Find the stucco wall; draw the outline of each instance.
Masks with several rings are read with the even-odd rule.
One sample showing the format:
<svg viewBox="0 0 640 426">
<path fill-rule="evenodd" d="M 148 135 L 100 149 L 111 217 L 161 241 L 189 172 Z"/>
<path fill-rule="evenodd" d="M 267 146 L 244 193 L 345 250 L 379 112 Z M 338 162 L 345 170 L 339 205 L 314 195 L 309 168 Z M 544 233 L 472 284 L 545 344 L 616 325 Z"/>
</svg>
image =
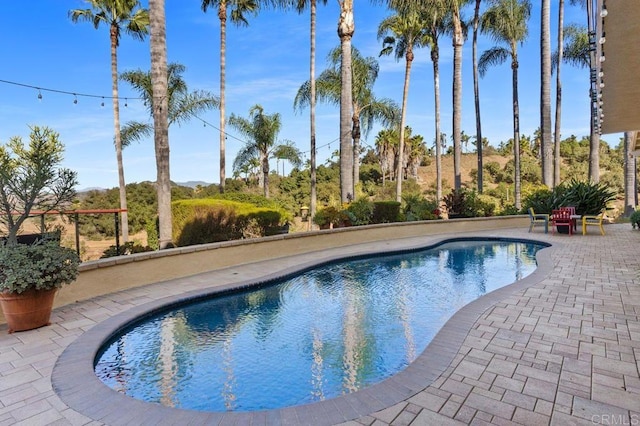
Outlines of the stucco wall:
<svg viewBox="0 0 640 426">
<path fill-rule="evenodd" d="M 233 241 L 187 247 L 86 262 L 81 265 L 78 279 L 70 285 L 63 287 L 56 296 L 53 308 L 126 289 L 215 270 L 235 265 L 350 245 L 410 237 L 448 233 L 521 227 L 528 227 L 529 221 L 528 216 L 509 216 L 505 217 L 444 220 L 374 225 L 280 235 L 265 238 Z M 4 316 L 0 315 L 0 323 L 5 323 Z"/>
</svg>

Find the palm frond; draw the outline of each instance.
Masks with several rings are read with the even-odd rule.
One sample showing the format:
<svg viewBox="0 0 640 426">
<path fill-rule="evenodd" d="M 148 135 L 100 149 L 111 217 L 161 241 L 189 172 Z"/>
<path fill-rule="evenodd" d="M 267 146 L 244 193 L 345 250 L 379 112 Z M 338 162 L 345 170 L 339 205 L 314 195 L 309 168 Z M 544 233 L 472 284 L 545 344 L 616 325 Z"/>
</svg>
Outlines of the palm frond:
<svg viewBox="0 0 640 426">
<path fill-rule="evenodd" d="M 150 123 L 145 123 L 134 121 L 128 121 L 125 125 L 121 127 L 120 133 L 121 137 L 121 143 L 123 148 L 128 146 L 134 142 L 140 142 L 142 139 L 151 137 L 153 134 L 153 125 Z"/>
<path fill-rule="evenodd" d="M 481 77 L 483 77 L 490 66 L 499 65 L 503 63 L 511 56 L 511 52 L 505 48 L 501 47 L 494 47 L 483 52 L 478 61 L 478 70 Z"/>
</svg>

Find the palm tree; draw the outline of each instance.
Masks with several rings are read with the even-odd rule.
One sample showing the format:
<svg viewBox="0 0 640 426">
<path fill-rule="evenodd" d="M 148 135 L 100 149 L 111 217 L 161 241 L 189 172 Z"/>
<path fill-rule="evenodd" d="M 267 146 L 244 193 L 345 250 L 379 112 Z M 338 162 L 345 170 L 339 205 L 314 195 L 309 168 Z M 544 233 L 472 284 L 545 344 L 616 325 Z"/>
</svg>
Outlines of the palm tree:
<svg viewBox="0 0 640 426">
<path fill-rule="evenodd" d="M 541 55 L 541 81 L 540 104 L 540 119 L 542 166 L 542 173 L 543 183 L 549 187 L 553 186 L 553 162 L 554 146 L 552 145 L 551 122 L 551 62 L 550 33 L 550 0 L 541 0 L 541 33 L 540 37 Z"/>
<path fill-rule="evenodd" d="M 315 125 L 316 93 L 315 63 L 316 49 L 316 13 L 318 0 L 298 0 L 296 7 L 299 13 L 303 11 L 307 3 L 309 4 L 310 14 L 310 108 L 310 187 L 310 208 L 309 213 L 312 218 L 315 216 L 317 209 L 317 187 L 316 164 L 316 136 Z M 326 5 L 327 0 L 319 0 L 321 4 Z"/>
<path fill-rule="evenodd" d="M 183 123 L 203 112 L 219 106 L 219 100 L 212 93 L 205 91 L 197 91 L 189 92 L 187 85 L 182 76 L 186 69 L 184 65 L 173 63 L 167 65 L 168 97 L 168 126 L 174 123 Z M 137 91 L 147 107 L 151 116 L 153 116 L 153 90 L 151 73 L 140 70 L 128 71 L 121 74 L 120 78 L 130 84 Z M 122 143 L 124 147 L 153 133 L 153 124 L 133 121 L 126 123 L 122 130 Z"/>
<path fill-rule="evenodd" d="M 229 119 L 229 124 L 250 140 L 246 144 L 239 152 L 234 162 L 234 169 L 239 169 L 255 158 L 259 158 L 262 173 L 259 177 L 260 185 L 263 189 L 265 198 L 269 198 L 269 186 L 268 182 L 269 172 L 269 159 L 276 151 L 281 158 L 289 160 L 297 167 L 301 164 L 300 153 L 291 142 L 283 144 L 276 144 L 276 139 L 281 127 L 281 115 L 277 113 L 271 115 L 265 114 L 262 106 L 255 105 L 249 109 L 249 119 L 232 114 Z"/>
<path fill-rule="evenodd" d="M 255 13 L 258 8 L 258 2 L 255 0 L 202 0 L 202 9 L 205 13 L 209 7 L 218 7 L 218 17 L 220 21 L 220 121 L 219 125 L 220 131 L 220 192 L 224 192 L 226 175 L 226 148 L 225 143 L 226 137 L 225 126 L 226 104 L 225 85 L 226 87 L 226 33 L 227 11 L 228 7 L 232 9 L 230 14 L 231 22 L 237 25 L 248 25 L 245 14 L 249 12 Z"/>
<path fill-rule="evenodd" d="M 428 150 L 424 142 L 423 136 L 419 135 L 412 135 L 412 129 L 408 125 L 405 131 L 405 151 L 403 156 L 404 160 L 404 173 L 406 176 L 416 180 L 418 179 L 418 169 L 423 160 L 428 154 Z"/>
<path fill-rule="evenodd" d="M 114 141 L 118 170 L 120 207 L 122 211 L 120 218 L 120 226 L 123 242 L 128 242 L 128 219 L 126 189 L 122 156 L 122 150 L 120 126 L 117 53 L 120 37 L 122 31 L 142 41 L 149 31 L 149 11 L 140 7 L 139 0 L 84 0 L 92 7 L 85 9 L 74 9 L 69 12 L 70 19 L 76 24 L 79 20 L 92 22 L 96 29 L 103 23 L 109 26 L 111 58 L 112 92 L 112 103 L 114 118 Z"/>
<path fill-rule="evenodd" d="M 560 155 L 561 129 L 561 109 L 562 92 L 561 69 L 561 61 L 557 60 L 554 67 L 556 72 L 556 105 L 554 131 L 554 176 L 553 185 L 556 186 L 560 184 L 560 164 L 561 160 Z M 559 0 L 558 21 L 558 36 L 557 40 L 558 46 L 558 57 L 564 57 L 563 52 L 564 0 Z"/>
<path fill-rule="evenodd" d="M 489 34 L 494 41 L 505 45 L 508 47 L 496 46 L 482 53 L 479 62 L 479 70 L 481 77 L 485 74 L 489 66 L 503 63 L 507 58 L 511 57 L 513 102 L 514 154 L 514 190 L 515 206 L 518 211 L 521 207 L 520 145 L 518 82 L 518 68 L 517 45 L 523 43 L 528 34 L 527 22 L 530 15 L 531 5 L 529 0 L 498 0 L 486 11 L 482 18 L 482 31 Z"/>
<path fill-rule="evenodd" d="M 292 141 L 284 141 L 284 142 L 274 147 L 271 153 L 271 158 L 274 158 L 278 160 L 278 163 L 281 159 L 283 162 L 283 177 L 285 176 L 284 169 L 284 165 L 285 161 L 289 161 L 294 168 L 298 168 L 302 166 L 302 154 Z M 277 167 L 276 170 L 277 173 Z"/>
<path fill-rule="evenodd" d="M 394 180 L 394 174 L 395 172 L 393 167 L 395 162 L 397 147 L 399 140 L 397 129 L 383 129 L 377 134 L 375 141 L 376 152 L 379 159 L 381 169 L 383 189 L 386 180 L 387 172 L 389 172 L 389 178 Z"/>
<path fill-rule="evenodd" d="M 340 7 L 340 15 L 338 23 L 338 35 L 340 40 L 341 52 L 341 81 L 340 116 L 340 180 L 341 202 L 349 202 L 355 198 L 355 188 L 353 178 L 353 148 L 351 142 L 350 132 L 352 115 L 352 60 L 351 55 L 352 51 L 351 40 L 355 31 L 355 25 L 353 4 L 354 0 L 338 0 Z"/>
<path fill-rule="evenodd" d="M 454 157 L 454 188 L 457 190 L 461 189 L 462 184 L 461 173 L 461 133 L 462 111 L 462 49 L 465 37 L 463 24 L 460 11 L 461 4 L 466 0 L 449 0 L 449 4 L 452 18 L 452 33 L 454 53 L 453 76 L 453 129 Z"/>
<path fill-rule="evenodd" d="M 564 28 L 564 45 L 562 51 L 562 58 L 564 62 L 578 67 L 590 69 L 591 65 L 591 61 L 590 57 L 591 53 L 588 33 L 585 27 L 577 25 L 570 25 Z M 594 108 L 590 108 L 590 144 L 589 167 L 589 179 L 593 182 L 599 182 L 599 147 L 600 139 L 599 134 L 594 125 L 595 119 L 595 112 Z"/>
<path fill-rule="evenodd" d="M 476 0 L 475 3 L 473 23 L 473 45 L 472 49 L 474 92 L 474 98 L 476 121 L 476 141 L 482 141 L 481 118 L 480 109 L 479 86 L 479 81 L 477 57 L 477 41 L 479 25 L 480 11 L 481 0 Z M 477 174 L 477 180 L 478 192 L 482 194 L 483 188 L 483 164 L 482 143 L 477 143 L 477 157 L 478 161 Z"/>
<path fill-rule="evenodd" d="M 564 44 L 562 57 L 563 61 L 571 65 L 583 68 L 589 68 L 590 64 L 589 38 L 585 27 L 573 24 L 565 27 L 564 30 Z"/>
<path fill-rule="evenodd" d="M 425 30 L 428 37 L 434 77 L 435 119 L 435 142 L 436 164 L 436 199 L 438 206 L 442 198 L 442 151 L 440 123 L 440 84 L 439 61 L 439 37 L 444 33 L 449 26 L 446 17 L 447 9 L 444 4 L 434 2 L 424 6 L 421 12 L 425 23 Z"/>
<path fill-rule="evenodd" d="M 396 124 L 399 115 L 396 103 L 392 100 L 384 98 L 380 99 L 375 97 L 372 90 L 379 73 L 379 66 L 374 57 L 362 57 L 358 49 L 352 47 L 352 116 L 350 120 L 352 125 L 350 133 L 353 140 L 353 172 L 354 186 L 357 182 L 359 177 L 359 165 L 360 139 L 362 134 L 367 137 L 376 120 L 386 127 Z M 318 100 L 336 105 L 340 105 L 342 88 L 341 79 L 341 66 L 342 52 L 340 47 L 332 50 L 328 56 L 329 68 L 323 71 L 316 81 Z M 299 109 L 309 104 L 311 99 L 310 81 L 306 81 L 299 89 L 294 100 L 294 108 Z"/>
<path fill-rule="evenodd" d="M 153 99 L 158 101 L 153 103 L 154 135 L 157 175 L 157 193 L 159 232 L 158 241 L 160 250 L 171 246 L 172 234 L 171 192 L 168 126 L 168 94 L 166 40 L 166 29 L 165 6 L 164 0 L 149 0 L 149 10 L 151 37 L 150 43 L 151 59 L 151 78 Z"/>
<path fill-rule="evenodd" d="M 636 163 L 636 157 L 633 153 L 635 147 L 637 132 L 635 131 L 629 131 L 624 133 L 624 178 L 625 182 L 624 203 L 624 208 L 623 215 L 628 218 L 634 211 L 637 204 Z"/>
<path fill-rule="evenodd" d="M 407 102 L 411 69 L 414 58 L 414 48 L 428 45 L 429 40 L 424 29 L 424 23 L 417 12 L 409 12 L 405 13 L 398 13 L 385 19 L 379 24 L 378 31 L 378 39 L 383 39 L 383 48 L 380 55 L 388 55 L 394 52 L 397 60 L 403 57 L 405 58 L 405 73 L 399 135 L 399 145 L 397 162 L 396 167 L 396 201 L 401 203 L 402 197 L 402 186 L 403 174 L 401 173 L 403 165 L 404 144 Z"/>
</svg>

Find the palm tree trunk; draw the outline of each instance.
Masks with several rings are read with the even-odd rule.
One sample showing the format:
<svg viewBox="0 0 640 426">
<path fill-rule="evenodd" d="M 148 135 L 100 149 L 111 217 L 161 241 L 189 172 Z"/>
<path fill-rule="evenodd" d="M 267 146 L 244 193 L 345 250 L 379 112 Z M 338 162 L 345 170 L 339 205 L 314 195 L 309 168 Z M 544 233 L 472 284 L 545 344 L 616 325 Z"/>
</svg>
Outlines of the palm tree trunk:
<svg viewBox="0 0 640 426">
<path fill-rule="evenodd" d="M 591 182 L 598 183 L 599 181 L 599 151 L 600 137 L 599 132 L 595 125 L 598 118 L 594 109 L 594 102 L 590 101 L 590 144 L 589 167 L 589 178 Z M 591 1 L 586 1 L 587 7 L 587 12 L 588 34 L 595 30 L 595 24 L 592 20 L 592 9 L 593 5 Z M 590 52 L 590 64 L 591 68 L 595 69 L 598 52 L 591 49 Z M 599 43 L 596 42 L 596 50 L 598 50 Z M 590 34 L 588 38 L 592 38 Z"/>
<path fill-rule="evenodd" d="M 117 26 L 111 25 L 110 29 L 111 63 L 112 87 L 112 100 L 114 119 L 114 140 L 116 155 L 118 172 L 119 188 L 119 199 L 121 212 L 120 215 L 120 222 L 121 238 L 123 243 L 128 242 L 128 221 L 127 202 L 126 185 L 125 181 L 122 151 L 122 145 L 120 129 L 119 100 L 118 77 L 117 54 L 117 38 L 118 30 Z"/>
<path fill-rule="evenodd" d="M 625 187 L 623 216 L 627 217 L 631 215 L 635 209 L 636 201 L 636 158 L 633 152 L 637 133 L 634 131 L 624 132 L 624 152 L 625 156 L 624 161 L 624 167 Z"/>
<path fill-rule="evenodd" d="M 514 192 L 515 206 L 517 210 L 521 210 L 521 181 L 520 158 L 520 143 L 519 120 L 518 80 L 518 62 L 515 42 L 512 45 L 513 58 L 512 67 L 512 79 L 513 101 L 513 115 L 514 137 Z"/>
<path fill-rule="evenodd" d="M 317 208 L 316 167 L 316 142 L 315 119 L 316 97 L 315 65 L 316 45 L 316 0 L 310 0 L 310 47 L 310 135 L 310 182 L 311 186 L 310 193 L 310 215 L 311 219 L 315 216 Z M 313 220 L 308 220 L 313 229 Z"/>
<path fill-rule="evenodd" d="M 562 91 L 561 66 L 563 55 L 563 41 L 564 37 L 563 33 L 564 9 L 564 0 L 559 0 L 558 23 L 558 60 L 556 72 L 556 103 L 555 118 L 554 141 L 554 186 L 560 185 L 560 168 L 561 162 L 560 153 L 561 131 L 561 109 Z"/>
<path fill-rule="evenodd" d="M 341 11 L 338 26 L 338 34 L 341 44 L 341 77 L 342 85 L 341 89 L 340 110 L 340 176 L 341 198 L 341 202 L 350 202 L 353 198 L 354 194 L 353 175 L 353 150 L 351 133 L 352 113 L 352 87 L 351 40 L 355 30 L 355 26 L 353 10 L 353 0 L 340 0 Z"/>
<path fill-rule="evenodd" d="M 264 154 L 261 154 L 262 173 L 263 177 L 262 182 L 263 180 L 263 193 L 265 198 L 269 198 L 269 169 L 268 154 L 266 153 L 262 153 Z"/>
<path fill-rule="evenodd" d="M 479 194 L 483 192 L 483 151 L 481 121 L 479 93 L 479 79 L 477 53 L 477 43 L 479 19 L 479 12 L 481 0 L 476 0 L 473 23 L 473 46 L 472 50 L 473 62 L 474 99 L 475 103 L 476 125 L 477 163 L 478 161 L 477 172 L 477 185 Z"/>
<path fill-rule="evenodd" d="M 453 39 L 454 56 L 453 73 L 453 133 L 454 155 L 454 188 L 457 190 L 461 189 L 462 184 L 461 175 L 461 132 L 462 110 L 462 56 L 463 34 L 460 15 L 457 2 L 458 1 L 454 1 L 453 26 L 454 30 Z"/>
<path fill-rule="evenodd" d="M 360 140 L 361 136 L 360 123 L 360 114 L 355 104 L 352 108 L 354 112 L 352 118 L 352 128 L 353 150 L 353 178 L 354 192 L 356 186 L 359 182 L 359 173 L 360 167 L 359 163 L 360 155 Z"/>
<path fill-rule="evenodd" d="M 541 7 L 541 80 L 540 119 L 542 162 L 542 173 L 543 183 L 549 187 L 553 186 L 553 156 L 554 150 L 551 141 L 551 69 L 550 28 L 550 0 L 541 0 Z"/>
<path fill-rule="evenodd" d="M 440 89 L 439 66 L 439 49 L 437 45 L 434 45 L 431 55 L 433 64 L 434 76 L 435 128 L 435 139 L 436 161 L 436 202 L 439 207 L 442 200 L 442 148 L 441 141 L 440 118 Z"/>
<path fill-rule="evenodd" d="M 403 158 L 405 146 L 405 129 L 407 105 L 410 77 L 412 63 L 414 56 L 410 45 L 408 46 L 406 56 L 405 75 L 403 91 L 403 98 L 401 112 L 401 118 L 399 134 L 399 144 L 397 165 L 396 178 L 396 202 L 402 202 L 402 182 L 404 178 L 403 168 L 404 164 Z"/>
<path fill-rule="evenodd" d="M 225 191 L 226 170 L 226 134 L 225 130 L 226 100 L 225 94 L 226 84 L 226 23 L 227 17 L 226 0 L 220 0 L 218 14 L 220 22 L 220 117 L 220 121 L 219 125 L 220 129 L 220 155 L 219 164 L 220 184 L 219 188 L 221 194 Z"/>
<path fill-rule="evenodd" d="M 169 248 L 172 244 L 172 223 L 169 150 L 168 125 L 168 95 L 166 41 L 165 0 L 149 0 L 150 30 L 151 70 L 154 104 L 153 102 L 154 136 L 157 172 L 157 187 L 159 232 L 159 249 Z"/>
</svg>

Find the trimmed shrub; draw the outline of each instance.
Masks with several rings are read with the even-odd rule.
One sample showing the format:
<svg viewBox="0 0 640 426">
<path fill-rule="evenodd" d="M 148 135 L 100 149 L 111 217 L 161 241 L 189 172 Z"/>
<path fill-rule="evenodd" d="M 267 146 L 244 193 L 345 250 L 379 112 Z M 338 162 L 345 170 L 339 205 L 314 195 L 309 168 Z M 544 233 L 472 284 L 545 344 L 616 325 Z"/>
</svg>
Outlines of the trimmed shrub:
<svg viewBox="0 0 640 426">
<path fill-rule="evenodd" d="M 249 204 L 217 199 L 199 199 L 195 200 L 183 200 L 172 203 L 174 240 L 178 246 L 182 246 L 240 239 L 249 236 L 262 236 L 266 235 L 267 230 L 281 226 L 284 221 L 282 212 Z"/>
<path fill-rule="evenodd" d="M 401 203 L 394 201 L 381 201 L 377 202 L 374 202 L 374 207 L 373 214 L 372 223 L 387 223 L 396 222 L 399 220 Z"/>
</svg>

